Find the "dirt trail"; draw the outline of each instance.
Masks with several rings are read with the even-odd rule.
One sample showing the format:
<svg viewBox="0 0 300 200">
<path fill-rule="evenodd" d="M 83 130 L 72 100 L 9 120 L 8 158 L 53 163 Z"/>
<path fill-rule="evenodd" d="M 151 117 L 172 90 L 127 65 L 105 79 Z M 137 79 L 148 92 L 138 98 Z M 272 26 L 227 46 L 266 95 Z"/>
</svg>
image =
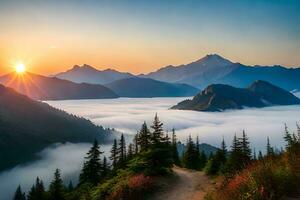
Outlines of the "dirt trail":
<svg viewBox="0 0 300 200">
<path fill-rule="evenodd" d="M 158 193 L 152 198 L 150 199 L 155 200 L 169 200 L 167 199 L 174 200 L 200 200 L 204 199 L 206 192 L 212 188 L 211 182 L 209 178 L 202 172 L 184 169 L 182 168 L 175 167 L 173 170 L 176 177 L 177 178 L 162 191 Z"/>
</svg>

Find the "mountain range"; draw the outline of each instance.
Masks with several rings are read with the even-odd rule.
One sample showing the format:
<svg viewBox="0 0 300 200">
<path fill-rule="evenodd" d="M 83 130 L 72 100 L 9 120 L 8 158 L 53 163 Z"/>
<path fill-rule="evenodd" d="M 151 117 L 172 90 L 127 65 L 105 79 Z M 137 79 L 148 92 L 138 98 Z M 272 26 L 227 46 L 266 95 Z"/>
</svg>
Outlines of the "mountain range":
<svg viewBox="0 0 300 200">
<path fill-rule="evenodd" d="M 220 84 L 214 84 L 209 86 L 200 93 L 196 95 L 193 99 L 189 100 L 185 100 L 172 107 L 172 109 L 190 110 L 201 111 L 222 111 L 228 109 L 241 109 L 245 107 L 263 107 L 275 105 L 296 105 L 300 104 L 300 99 L 295 96 L 291 93 L 280 88 L 267 82 L 263 81 L 256 81 L 246 88 L 236 88 L 228 85 Z"/>
<path fill-rule="evenodd" d="M 117 98 L 118 96 L 117 94 L 108 88 L 101 85 L 92 84 L 86 83 L 75 83 L 70 81 L 64 80 L 59 79 L 55 77 L 48 77 L 27 72 L 23 74 L 11 73 L 0 77 L 0 83 L 8 87 L 14 88 L 18 92 L 26 95 L 34 99 L 41 100 L 55 100 L 78 99 L 96 99 L 113 98 Z"/>
<path fill-rule="evenodd" d="M 112 135 L 112 131 L 95 125 L 88 120 L 75 116 L 54 108 L 45 103 L 33 100 L 24 95 L 18 93 L 14 90 L 0 85 L 0 167 L 0 171 L 28 161 L 36 158 L 35 154 L 53 143 L 74 142 L 91 142 L 95 139 L 98 139 L 101 143 L 109 141 Z"/>
<path fill-rule="evenodd" d="M 80 82 L 106 84 L 107 85 L 119 80 L 136 77 L 145 78 L 149 78 L 163 82 L 187 84 L 197 88 L 202 89 L 211 84 L 227 84 L 236 87 L 246 87 L 256 80 L 263 80 L 279 86 L 286 90 L 291 91 L 296 89 L 300 91 L 300 68 L 287 68 L 279 65 L 269 66 L 259 66 L 261 65 L 250 66 L 239 63 L 235 63 L 216 54 L 210 54 L 198 60 L 187 64 L 176 66 L 168 65 L 170 66 L 163 67 L 156 71 L 145 74 L 135 75 L 128 73 L 119 72 L 109 69 L 101 71 L 94 68 L 88 65 L 79 66 L 75 66 L 71 69 L 65 72 L 57 74 L 56 77 L 80 83 Z"/>
<path fill-rule="evenodd" d="M 296 89 L 300 90 L 300 68 L 286 68 L 282 66 L 261 66 L 257 65 L 253 66 L 249 66 L 238 63 L 234 63 L 216 54 L 212 54 L 193 62 L 185 65 L 175 66 L 167 66 L 145 75 L 139 75 L 142 77 L 152 78 L 152 79 L 174 83 L 184 83 L 201 89 L 206 87 L 211 84 L 227 84 L 236 87 L 246 87 L 256 80 L 263 80 L 279 86 L 289 91 Z"/>
<path fill-rule="evenodd" d="M 102 84 L 107 84 L 117 80 L 131 77 L 135 76 L 129 73 L 127 73 L 119 72 L 115 70 L 111 69 L 107 69 L 102 71 L 96 69 L 89 65 L 85 64 L 81 66 L 77 65 L 75 65 L 72 69 L 65 71 L 67 72 L 62 72 L 55 75 L 54 76 L 58 78 L 68 80 L 77 83 L 81 83 Z"/>
<path fill-rule="evenodd" d="M 163 82 L 147 78 L 131 77 L 133 78 L 127 78 L 118 80 L 106 85 L 105 86 L 116 92 L 119 96 L 124 97 L 145 97 L 143 98 L 150 97 L 173 97 L 192 96 L 196 94 L 199 90 L 198 89 L 186 84 L 179 84 Z"/>
</svg>

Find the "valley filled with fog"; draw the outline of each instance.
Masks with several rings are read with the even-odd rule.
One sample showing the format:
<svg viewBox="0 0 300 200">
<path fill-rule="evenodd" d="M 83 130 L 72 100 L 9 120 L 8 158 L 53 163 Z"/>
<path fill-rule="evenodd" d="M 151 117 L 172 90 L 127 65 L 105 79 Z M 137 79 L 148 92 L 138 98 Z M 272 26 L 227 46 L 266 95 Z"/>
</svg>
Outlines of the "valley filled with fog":
<svg viewBox="0 0 300 200">
<path fill-rule="evenodd" d="M 118 99 L 51 101 L 47 101 L 50 105 L 76 115 L 84 117 L 89 119 L 96 124 L 101 125 L 107 128 L 114 128 L 123 133 L 132 135 L 136 133 L 145 120 L 150 126 L 156 112 L 164 125 L 165 130 L 170 131 L 174 127 L 180 141 L 185 142 L 189 134 L 193 137 L 199 136 L 201 143 L 207 143 L 215 146 L 219 146 L 223 136 L 229 148 L 231 144 L 232 138 L 234 134 L 240 135 L 244 129 L 251 141 L 252 148 L 264 151 L 268 136 L 272 145 L 279 149 L 284 146 L 283 136 L 284 132 L 284 123 L 286 123 L 292 132 L 296 127 L 296 122 L 300 120 L 300 106 L 282 106 L 268 107 L 260 109 L 249 109 L 221 112 L 199 112 L 193 111 L 171 110 L 168 108 L 187 98 L 120 98 Z M 18 166 L 10 170 L 0 173 L 0 193 L 8 195 L 2 199 L 9 199 L 19 184 L 26 190 L 30 188 L 38 175 L 44 182 L 47 187 L 52 179 L 55 168 L 60 168 L 66 185 L 71 180 L 76 183 L 84 160 L 85 154 L 90 148 L 91 144 L 75 144 L 67 143 L 65 144 L 56 144 L 46 149 L 40 153 L 41 160 L 30 163 L 26 165 Z M 107 157 L 109 156 L 110 145 L 101 145 L 102 149 Z"/>
</svg>

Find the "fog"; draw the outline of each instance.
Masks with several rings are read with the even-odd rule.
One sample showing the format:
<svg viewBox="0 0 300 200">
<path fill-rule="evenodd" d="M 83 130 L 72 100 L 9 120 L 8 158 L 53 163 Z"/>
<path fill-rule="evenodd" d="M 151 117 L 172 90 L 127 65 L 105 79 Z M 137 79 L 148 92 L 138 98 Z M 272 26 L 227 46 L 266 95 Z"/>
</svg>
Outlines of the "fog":
<svg viewBox="0 0 300 200">
<path fill-rule="evenodd" d="M 185 141 L 189 133 L 194 137 L 199 136 L 201 141 L 214 145 L 219 146 L 221 140 L 223 135 L 229 147 L 232 138 L 235 133 L 239 135 L 244 129 L 249 136 L 253 146 L 258 150 L 264 150 L 266 143 L 266 139 L 269 135 L 271 144 L 279 148 L 285 145 L 283 141 L 284 123 L 289 126 L 291 130 L 294 130 L 296 121 L 300 122 L 300 106 L 278 106 L 259 109 L 249 109 L 221 112 L 201 112 L 191 111 L 171 110 L 168 108 L 186 98 L 141 98 L 137 99 L 127 98 L 121 98 L 110 100 L 83 100 L 61 101 L 50 101 L 49 104 L 56 107 L 81 116 L 91 119 L 94 123 L 102 125 L 106 127 L 113 127 L 124 133 L 135 134 L 145 120 L 150 125 L 156 112 L 163 123 L 166 130 L 176 129 L 180 140 Z"/>
<path fill-rule="evenodd" d="M 284 122 L 288 125 L 291 131 L 295 129 L 295 125 L 296 121 L 300 122 L 300 106 L 282 106 L 270 107 L 259 109 L 247 109 L 234 111 L 218 112 L 199 112 L 191 111 L 169 110 L 169 108 L 185 98 L 155 98 L 141 99 L 119 98 L 120 99 L 92 100 L 52 101 L 46 102 L 53 106 L 66 111 L 89 119 L 93 122 L 106 127 L 115 128 L 120 131 L 127 134 L 135 134 L 145 120 L 150 126 L 156 112 L 164 125 L 165 130 L 169 132 L 172 128 L 176 129 L 178 138 L 184 142 L 188 135 L 199 136 L 201 141 L 212 145 L 219 146 L 223 135 L 228 147 L 230 145 L 234 134 L 240 135 L 243 130 L 245 130 L 250 139 L 252 147 L 264 151 L 266 143 L 266 138 L 270 136 L 270 143 L 278 148 L 284 146 L 283 136 L 284 132 Z M 91 144 L 56 144 L 42 151 L 39 155 L 44 159 L 21 166 L 16 167 L 0 174 L 0 188 L 1 200 L 9 199 L 19 184 L 26 190 L 30 188 L 38 175 L 44 182 L 47 187 L 51 179 L 56 168 L 60 168 L 66 185 L 71 179 L 75 184 L 78 180 L 78 176 L 83 163 L 83 159 Z M 107 155 L 111 145 L 105 145 L 102 149 Z"/>
<path fill-rule="evenodd" d="M 84 143 L 76 144 L 67 143 L 65 144 L 55 144 L 39 153 L 43 160 L 32 162 L 26 165 L 18 166 L 10 170 L 0 173 L 0 200 L 11 200 L 14 193 L 18 185 L 20 185 L 24 191 L 28 191 L 35 182 L 37 176 L 42 179 L 47 189 L 53 177 L 54 172 L 57 168 L 61 170 L 62 177 L 66 185 L 72 180 L 75 185 L 78 181 L 79 174 L 84 160 L 85 155 L 91 146 L 91 144 Z M 105 154 L 109 153 L 110 145 L 102 145 L 101 147 Z"/>
</svg>

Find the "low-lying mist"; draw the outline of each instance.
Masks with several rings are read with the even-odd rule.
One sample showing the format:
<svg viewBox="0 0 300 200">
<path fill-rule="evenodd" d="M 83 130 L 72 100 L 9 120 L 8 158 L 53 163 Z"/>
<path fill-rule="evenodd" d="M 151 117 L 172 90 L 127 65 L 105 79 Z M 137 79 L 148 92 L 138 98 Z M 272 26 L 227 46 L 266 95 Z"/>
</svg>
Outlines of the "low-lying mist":
<svg viewBox="0 0 300 200">
<path fill-rule="evenodd" d="M 43 150 L 39 155 L 40 155 L 42 159 L 34 162 L 29 163 L 25 165 L 18 166 L 10 170 L 0 173 L 0 200 L 11 200 L 14 193 L 18 185 L 22 185 L 22 190 L 27 192 L 35 182 L 37 176 L 42 179 L 47 189 L 53 177 L 54 172 L 58 167 L 61 171 L 62 177 L 66 185 L 72 180 L 75 185 L 78 181 L 79 174 L 83 164 L 84 158 L 91 145 L 86 143 L 75 144 L 71 143 L 67 143 L 65 144 L 55 144 L 52 146 Z M 105 154 L 109 153 L 110 145 L 101 145 L 102 151 L 105 151 Z"/>
<path fill-rule="evenodd" d="M 228 147 L 230 145 L 234 134 L 239 135 L 244 129 L 252 141 L 252 147 L 264 151 L 268 135 L 272 144 L 278 148 L 284 147 L 283 136 L 285 123 L 294 131 L 296 122 L 300 120 L 300 106 L 277 106 L 258 109 L 249 109 L 221 112 L 204 112 L 173 110 L 168 110 L 171 106 L 176 104 L 185 98 L 118 98 L 120 99 L 98 100 L 53 101 L 47 102 L 51 105 L 75 114 L 91 119 L 94 123 L 102 125 L 106 127 L 113 127 L 122 132 L 131 134 L 135 134 L 145 120 L 150 126 L 156 112 L 164 124 L 164 128 L 169 131 L 174 127 L 177 131 L 177 137 L 184 142 L 189 134 L 196 138 L 197 134 L 203 142 L 218 146 L 224 135 Z"/>
</svg>

